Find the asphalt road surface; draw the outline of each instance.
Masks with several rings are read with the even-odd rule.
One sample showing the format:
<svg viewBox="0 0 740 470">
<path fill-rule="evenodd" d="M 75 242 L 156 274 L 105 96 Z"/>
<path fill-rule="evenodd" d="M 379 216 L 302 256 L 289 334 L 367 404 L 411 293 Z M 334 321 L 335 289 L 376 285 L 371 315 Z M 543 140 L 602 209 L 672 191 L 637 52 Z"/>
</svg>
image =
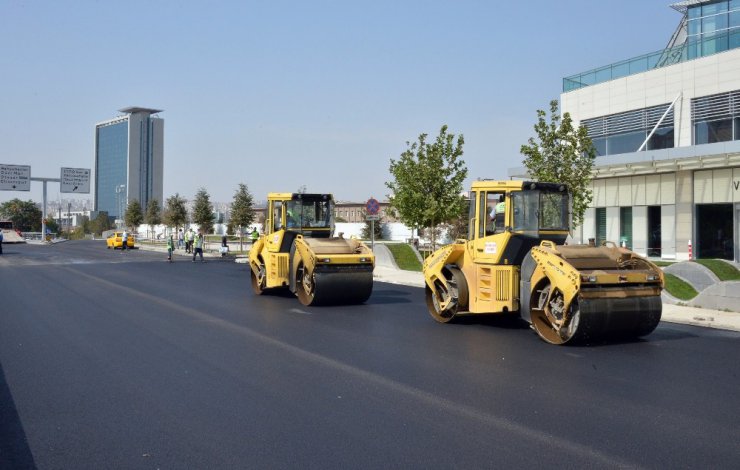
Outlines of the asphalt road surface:
<svg viewBox="0 0 740 470">
<path fill-rule="evenodd" d="M 737 468 L 740 461 L 739 333 L 663 323 L 645 340 L 576 347 L 548 346 L 518 320 L 474 320 L 452 325 L 436 324 L 426 312 L 422 289 L 377 283 L 368 304 L 348 307 L 305 308 L 289 295 L 254 296 L 249 285 L 247 265 L 213 259 L 202 265 L 179 257 L 169 265 L 161 253 L 107 251 L 103 242 L 85 241 L 46 246 L 6 245 L 0 260 L 0 468 L 80 469 L 301 468 L 563 468 Z"/>
</svg>

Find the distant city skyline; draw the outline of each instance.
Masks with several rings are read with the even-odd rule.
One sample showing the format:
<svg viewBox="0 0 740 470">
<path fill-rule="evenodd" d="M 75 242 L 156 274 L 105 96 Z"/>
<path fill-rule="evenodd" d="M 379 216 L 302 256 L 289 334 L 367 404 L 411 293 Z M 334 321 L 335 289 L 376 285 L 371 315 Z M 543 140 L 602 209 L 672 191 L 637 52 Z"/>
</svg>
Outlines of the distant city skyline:
<svg viewBox="0 0 740 470">
<path fill-rule="evenodd" d="M 389 163 L 423 132 L 434 136 L 445 123 L 454 134 L 464 134 L 469 182 L 477 178 L 506 178 L 508 168 L 522 165 L 518 148 L 533 136 L 537 109 L 547 109 L 549 101 L 560 96 L 563 77 L 664 48 L 682 17 L 663 0 L 532 2 L 374 2 L 370 4 L 320 1 L 314 2 L 142 2 L 113 3 L 82 1 L 72 8 L 62 2 L 28 2 L 9 0 L 0 5 L 0 39 L 4 45 L 0 126 L 0 163 L 32 166 L 32 177 L 58 177 L 60 167 L 94 168 L 94 124 L 125 106 L 154 106 L 166 110 L 163 199 L 178 193 L 189 200 L 203 186 L 214 201 L 229 202 L 242 182 L 259 201 L 270 191 L 294 191 L 305 185 L 308 191 L 333 193 L 338 200 L 386 199 Z M 41 185 L 33 182 L 30 192 L 0 191 L 0 202 L 15 198 L 41 201 Z M 56 184 L 49 184 L 48 199 L 64 199 Z"/>
</svg>

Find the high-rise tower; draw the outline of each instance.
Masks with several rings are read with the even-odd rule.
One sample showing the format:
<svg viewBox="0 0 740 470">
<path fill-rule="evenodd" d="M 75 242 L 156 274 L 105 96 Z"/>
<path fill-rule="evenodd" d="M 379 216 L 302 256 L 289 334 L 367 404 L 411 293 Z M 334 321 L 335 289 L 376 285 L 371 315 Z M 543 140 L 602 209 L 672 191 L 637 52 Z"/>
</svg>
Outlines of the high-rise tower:
<svg viewBox="0 0 740 470">
<path fill-rule="evenodd" d="M 135 107 L 129 107 L 118 110 L 124 115 L 96 124 L 95 140 L 95 179 L 94 210 L 107 212 L 110 218 L 122 219 L 129 201 L 138 200 L 144 211 L 150 200 L 155 199 L 162 205 L 163 193 L 163 133 L 164 119 L 153 116 L 163 110 Z"/>
</svg>

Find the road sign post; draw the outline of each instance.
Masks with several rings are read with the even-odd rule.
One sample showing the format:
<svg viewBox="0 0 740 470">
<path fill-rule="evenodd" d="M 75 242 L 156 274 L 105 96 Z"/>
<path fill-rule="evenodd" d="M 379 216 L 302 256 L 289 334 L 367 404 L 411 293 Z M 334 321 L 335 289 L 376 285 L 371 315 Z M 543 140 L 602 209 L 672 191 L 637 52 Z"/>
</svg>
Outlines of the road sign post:
<svg viewBox="0 0 740 470">
<path fill-rule="evenodd" d="M 0 190 L 19 191 L 30 191 L 31 171 L 31 167 L 27 165 L 20 165 L 0 164 Z"/>
<path fill-rule="evenodd" d="M 0 190 L 21 191 L 30 191 L 30 181 L 43 182 L 42 197 L 42 240 L 46 240 L 46 222 L 47 214 L 46 210 L 47 202 L 47 182 L 60 182 L 60 192 L 65 193 L 90 193 L 90 169 L 68 168 L 61 168 L 61 178 L 53 178 L 31 177 L 31 167 L 28 165 L 16 165 L 0 164 Z"/>
<path fill-rule="evenodd" d="M 371 221 L 371 250 L 374 250 L 374 225 L 376 220 L 379 220 L 379 216 L 377 215 L 379 210 L 379 202 L 375 198 L 371 197 L 371 198 L 367 200 L 366 205 L 367 216 L 367 220 Z"/>
<path fill-rule="evenodd" d="M 90 169 L 76 168 L 65 168 L 61 168 L 60 189 L 60 193 L 72 193 L 89 194 L 90 190 Z"/>
</svg>

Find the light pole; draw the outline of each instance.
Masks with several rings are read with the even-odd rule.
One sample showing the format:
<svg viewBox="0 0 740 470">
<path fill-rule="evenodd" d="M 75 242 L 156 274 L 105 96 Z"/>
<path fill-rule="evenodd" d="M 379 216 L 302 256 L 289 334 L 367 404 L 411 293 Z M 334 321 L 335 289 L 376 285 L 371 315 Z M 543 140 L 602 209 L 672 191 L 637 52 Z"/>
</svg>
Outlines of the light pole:
<svg viewBox="0 0 740 470">
<path fill-rule="evenodd" d="M 124 204 L 126 184 L 121 184 L 116 187 L 116 191 L 118 203 L 118 212 L 119 210 L 118 218 L 120 222 L 118 228 L 119 230 L 123 226 L 124 208 L 123 210 Z"/>
</svg>

